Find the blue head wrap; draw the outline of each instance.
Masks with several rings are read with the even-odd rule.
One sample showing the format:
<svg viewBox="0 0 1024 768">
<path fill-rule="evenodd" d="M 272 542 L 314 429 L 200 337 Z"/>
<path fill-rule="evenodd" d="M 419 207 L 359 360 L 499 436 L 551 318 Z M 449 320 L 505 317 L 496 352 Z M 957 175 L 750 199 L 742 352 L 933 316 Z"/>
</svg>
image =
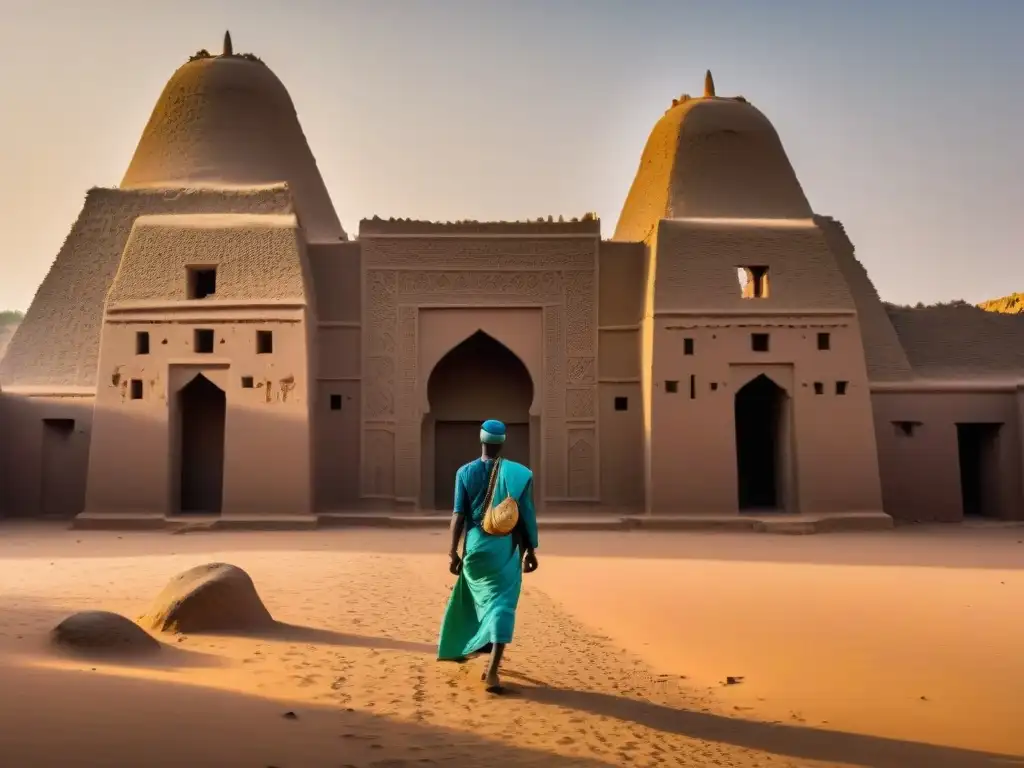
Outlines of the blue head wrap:
<svg viewBox="0 0 1024 768">
<path fill-rule="evenodd" d="M 506 426 L 500 421 L 491 419 L 484 422 L 481 427 L 480 436 L 481 443 L 486 444 L 501 444 L 505 442 L 506 438 Z"/>
</svg>

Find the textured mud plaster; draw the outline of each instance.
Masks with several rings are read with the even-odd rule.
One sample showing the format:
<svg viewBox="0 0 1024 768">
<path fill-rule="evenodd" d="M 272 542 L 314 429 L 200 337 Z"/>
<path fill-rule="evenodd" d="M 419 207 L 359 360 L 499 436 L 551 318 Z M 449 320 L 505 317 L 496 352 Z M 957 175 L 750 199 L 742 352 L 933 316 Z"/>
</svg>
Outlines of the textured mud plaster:
<svg viewBox="0 0 1024 768">
<path fill-rule="evenodd" d="M 658 221 L 665 218 L 773 218 L 796 219 L 812 217 L 811 209 L 775 129 L 763 114 L 748 103 L 732 99 L 711 97 L 684 101 L 673 106 L 656 124 L 645 147 L 636 176 L 628 194 L 614 236 L 616 240 L 649 241 Z"/>
<path fill-rule="evenodd" d="M 969 305 L 949 305 L 918 308 L 887 307 L 888 313 L 914 370 L 918 377 L 963 380 L 997 380 L 1005 382 L 1024 378 L 1024 315 L 1010 315 L 994 313 Z"/>
<path fill-rule="evenodd" d="M 301 238 L 296 217 L 291 214 L 194 214 L 144 216 L 137 219 L 133 227 L 107 300 L 109 306 L 142 301 L 187 299 L 187 268 L 193 264 L 214 265 L 217 270 L 217 292 L 201 301 L 205 303 L 234 300 L 260 300 L 304 299 L 304 289 L 301 252 Z"/>
<path fill-rule="evenodd" d="M 120 186 L 124 189 L 140 187 L 251 186 L 285 182 L 292 188 L 310 242 L 328 242 L 346 239 L 298 119 L 289 92 L 273 72 L 263 64 L 236 57 L 213 57 L 187 62 L 171 76 L 156 104 Z"/>
<path fill-rule="evenodd" d="M 6 385 L 96 386 L 100 332 L 105 300 L 118 269 L 125 246 L 137 217 L 150 214 L 187 214 L 216 212 L 265 214 L 294 212 L 291 196 L 285 185 L 248 189 L 158 189 L 136 190 L 93 189 L 87 194 L 84 207 L 39 289 L 25 318 L 0 364 L 0 382 Z"/>
</svg>

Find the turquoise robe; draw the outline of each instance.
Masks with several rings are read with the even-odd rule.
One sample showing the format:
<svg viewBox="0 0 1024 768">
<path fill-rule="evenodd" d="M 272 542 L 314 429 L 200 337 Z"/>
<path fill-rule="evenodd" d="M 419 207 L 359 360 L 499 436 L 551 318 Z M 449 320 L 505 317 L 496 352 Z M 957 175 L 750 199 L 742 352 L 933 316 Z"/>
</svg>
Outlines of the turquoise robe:
<svg viewBox="0 0 1024 768">
<path fill-rule="evenodd" d="M 454 512 L 466 518 L 465 549 L 462 569 L 450 596 L 440 631 L 438 657 L 441 661 L 461 659 L 494 643 L 510 643 L 513 637 L 517 607 L 522 585 L 522 552 L 518 549 L 516 533 L 505 536 L 491 536 L 482 530 L 485 497 L 493 461 L 478 459 L 461 467 L 456 474 Z M 531 470 L 518 463 L 502 459 L 491 505 L 496 504 L 510 496 L 518 501 L 520 520 L 519 529 L 528 544 L 534 548 L 538 546 L 536 514 L 533 499 L 533 478 Z"/>
</svg>

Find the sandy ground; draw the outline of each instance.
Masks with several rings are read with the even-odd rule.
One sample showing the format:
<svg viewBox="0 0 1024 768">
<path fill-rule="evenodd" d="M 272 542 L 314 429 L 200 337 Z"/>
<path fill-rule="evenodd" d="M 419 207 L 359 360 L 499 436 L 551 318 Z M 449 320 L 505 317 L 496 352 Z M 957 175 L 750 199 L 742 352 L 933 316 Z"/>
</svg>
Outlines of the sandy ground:
<svg viewBox="0 0 1024 768">
<path fill-rule="evenodd" d="M 419 766 L 856 766 L 923 768 L 1024 765 L 1024 706 L 1024 529 L 912 529 L 881 533 L 786 537 L 752 534 L 549 534 L 542 537 L 541 568 L 526 581 L 515 644 L 506 657 L 508 696 L 488 697 L 480 687 L 481 660 L 462 665 L 436 663 L 433 644 L 451 579 L 446 572 L 446 539 L 440 532 L 330 531 L 299 533 L 121 534 L 0 525 L 0 765 L 5 768 L 241 766 L 287 768 Z M 246 568 L 275 617 L 294 626 L 279 637 L 167 637 L 163 662 L 146 666 L 76 661 L 51 652 L 46 633 L 72 609 L 103 608 L 136 617 L 175 572 L 212 560 Z M 726 676 L 743 676 L 739 685 L 721 685 Z"/>
</svg>

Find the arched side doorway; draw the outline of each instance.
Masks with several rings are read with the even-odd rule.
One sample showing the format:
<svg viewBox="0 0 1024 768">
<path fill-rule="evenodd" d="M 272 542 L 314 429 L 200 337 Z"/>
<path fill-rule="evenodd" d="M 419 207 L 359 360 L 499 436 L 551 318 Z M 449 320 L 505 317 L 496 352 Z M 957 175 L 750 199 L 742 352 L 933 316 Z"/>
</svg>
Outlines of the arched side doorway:
<svg viewBox="0 0 1024 768">
<path fill-rule="evenodd" d="M 788 426 L 789 406 L 787 393 L 766 375 L 760 374 L 739 389 L 735 396 L 735 427 L 737 466 L 738 498 L 740 511 L 786 510 L 788 506 L 790 457 L 788 444 L 790 433 Z"/>
<path fill-rule="evenodd" d="M 179 467 L 179 507 L 181 513 L 219 514 L 222 507 L 226 404 L 225 392 L 201 374 L 197 374 L 177 395 Z"/>
<path fill-rule="evenodd" d="M 424 419 L 422 454 L 424 479 L 432 480 L 433 496 L 423 500 L 437 509 L 452 509 L 455 473 L 460 466 L 480 454 L 479 429 L 484 420 L 494 418 L 505 422 L 508 431 L 503 456 L 530 465 L 530 407 L 533 400 L 533 381 L 524 363 L 505 346 L 483 331 L 478 331 L 448 352 L 435 366 L 428 379 L 427 394 L 430 410 Z"/>
</svg>

